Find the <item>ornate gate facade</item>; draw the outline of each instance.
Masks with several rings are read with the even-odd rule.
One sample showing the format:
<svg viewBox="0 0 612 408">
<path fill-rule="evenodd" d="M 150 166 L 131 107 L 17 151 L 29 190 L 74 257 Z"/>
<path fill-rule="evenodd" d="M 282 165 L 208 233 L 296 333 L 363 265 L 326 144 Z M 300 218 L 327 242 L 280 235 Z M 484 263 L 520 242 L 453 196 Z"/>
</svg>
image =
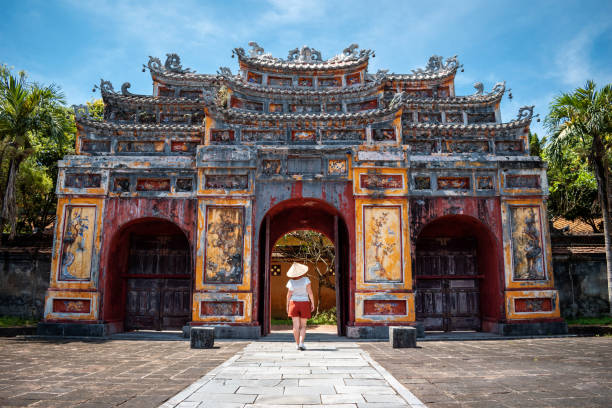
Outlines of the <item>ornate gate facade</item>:
<svg viewBox="0 0 612 408">
<path fill-rule="evenodd" d="M 107 80 L 99 85 L 105 105 L 104 118 L 91 117 L 85 107 L 76 107 L 77 154 L 60 161 L 58 217 L 51 281 L 41 332 L 62 332 L 67 326 L 94 333 L 144 327 L 164 328 L 184 320 L 186 281 L 189 277 L 190 325 L 221 325 L 230 335 L 251 336 L 267 333 L 266 282 L 269 276 L 266 244 L 270 234 L 293 226 L 326 231 L 344 256 L 338 283 L 343 288 L 337 300 L 343 323 L 338 332 L 353 336 L 384 336 L 388 325 L 418 325 L 447 330 L 468 328 L 506 333 L 528 330 L 558 331 L 563 329 L 553 284 L 545 202 L 547 191 L 545 167 L 539 158 L 529 156 L 528 133 L 533 107 L 521 108 L 517 118 L 503 124 L 499 107 L 506 85 L 498 82 L 488 94 L 479 82 L 473 95 L 455 96 L 454 76 L 461 66 L 456 58 L 432 57 L 426 66 L 409 74 L 367 73 L 371 50 L 361 50 L 354 44 L 326 61 L 320 52 L 307 46 L 290 51 L 286 59 L 274 57 L 252 42 L 250 51 L 237 47 L 238 73 L 222 66 L 216 74 L 200 74 L 183 67 L 177 54 L 168 54 L 165 63 L 152 57 L 147 65 L 153 81 L 153 96 L 132 94 L 126 82 L 118 93 Z M 141 219 L 156 219 L 171 223 L 186 236 L 190 253 L 188 273 L 166 270 L 164 277 L 132 276 L 130 252 L 147 245 L 143 236 L 130 247 L 126 227 Z M 467 217 L 461 223 L 478 222 L 475 248 L 435 255 L 419 252 L 419 240 L 465 236 L 436 228 L 437 220 L 448 216 Z M 421 260 L 434 256 L 437 268 Z M 455 270 L 442 267 L 450 259 Z"/>
</svg>

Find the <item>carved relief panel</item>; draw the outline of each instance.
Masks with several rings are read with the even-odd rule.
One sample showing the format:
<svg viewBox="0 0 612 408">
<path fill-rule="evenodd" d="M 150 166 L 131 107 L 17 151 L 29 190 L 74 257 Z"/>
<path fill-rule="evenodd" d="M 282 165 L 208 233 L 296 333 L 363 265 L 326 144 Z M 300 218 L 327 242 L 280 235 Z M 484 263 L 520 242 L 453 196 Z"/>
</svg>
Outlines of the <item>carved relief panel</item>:
<svg viewBox="0 0 612 408">
<path fill-rule="evenodd" d="M 95 206 L 67 205 L 64 210 L 64 219 L 62 236 L 61 241 L 61 250 L 59 260 L 59 280 L 64 281 L 89 281 L 91 278 L 91 268 L 94 245 L 94 240 L 96 232 L 96 223 L 97 209 Z"/>
</svg>

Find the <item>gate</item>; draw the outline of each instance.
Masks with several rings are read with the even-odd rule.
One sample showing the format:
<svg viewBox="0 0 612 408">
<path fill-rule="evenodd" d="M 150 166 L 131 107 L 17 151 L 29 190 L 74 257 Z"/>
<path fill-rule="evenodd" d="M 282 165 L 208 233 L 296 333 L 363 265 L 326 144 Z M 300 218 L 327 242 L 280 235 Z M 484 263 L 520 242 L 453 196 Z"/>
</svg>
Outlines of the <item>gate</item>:
<svg viewBox="0 0 612 408">
<path fill-rule="evenodd" d="M 191 284 L 189 247 L 184 235 L 156 235 L 132 234 L 130 241 L 130 247 L 127 272 L 123 277 L 127 282 L 126 316 L 125 321 L 126 330 L 143 329 L 155 330 L 174 329 L 179 329 L 190 321 Z"/>
<path fill-rule="evenodd" d="M 479 285 L 479 279 L 476 254 L 476 240 L 472 238 L 437 238 L 435 239 L 420 239 L 417 244 L 416 257 L 416 319 L 424 324 L 425 330 L 440 331 L 467 330 L 480 330 Z"/>
</svg>

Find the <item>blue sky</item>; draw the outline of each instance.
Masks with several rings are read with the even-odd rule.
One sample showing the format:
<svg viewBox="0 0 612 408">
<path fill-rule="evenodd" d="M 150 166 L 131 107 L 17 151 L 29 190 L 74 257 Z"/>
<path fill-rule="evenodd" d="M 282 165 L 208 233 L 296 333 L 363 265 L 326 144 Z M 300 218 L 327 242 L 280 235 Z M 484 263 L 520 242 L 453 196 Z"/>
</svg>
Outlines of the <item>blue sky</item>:
<svg viewBox="0 0 612 408">
<path fill-rule="evenodd" d="M 0 23 L 0 62 L 28 72 L 33 79 L 45 83 L 54 82 L 62 87 L 69 103 L 82 103 L 100 95 L 90 91 L 100 78 L 112 81 L 117 90 L 124 81 L 131 81 L 133 93 L 151 94 L 150 75 L 140 71 L 150 54 L 164 60 L 166 52 L 178 52 L 184 65 L 202 73 L 214 73 L 219 66 L 228 66 L 236 72 L 236 60 L 230 57 L 233 47 L 247 48 L 248 41 L 255 41 L 275 56 L 285 58 L 288 50 L 306 44 L 321 51 L 324 59 L 331 57 L 353 42 L 376 51 L 376 57 L 371 60 L 370 73 L 382 68 L 401 74 L 425 65 L 430 55 L 437 54 L 445 57 L 457 54 L 466 71 L 456 77 L 456 94 L 472 94 L 475 81 L 484 82 L 486 92 L 498 81 L 505 80 L 515 99 L 503 98 L 502 117 L 505 122 L 515 117 L 520 106 L 533 104 L 542 117 L 546 116 L 548 103 L 559 92 L 572 90 L 591 78 L 601 85 L 612 82 L 612 1 L 445 1 L 327 0 L 193 1 L 94 1 L 76 0 L 50 1 L 4 1 L 1 6 L 3 17 Z M 534 122 L 531 129 L 543 135 L 541 124 Z"/>
</svg>

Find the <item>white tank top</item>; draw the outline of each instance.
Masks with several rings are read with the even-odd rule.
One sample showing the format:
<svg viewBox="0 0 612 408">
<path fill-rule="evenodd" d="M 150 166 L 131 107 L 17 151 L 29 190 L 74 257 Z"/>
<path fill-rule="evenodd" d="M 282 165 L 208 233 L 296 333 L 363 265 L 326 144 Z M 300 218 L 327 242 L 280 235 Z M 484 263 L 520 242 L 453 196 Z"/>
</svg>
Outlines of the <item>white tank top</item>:
<svg viewBox="0 0 612 408">
<path fill-rule="evenodd" d="M 309 301 L 307 289 L 307 285 L 311 282 L 308 277 L 303 277 L 299 279 L 291 279 L 287 282 L 286 286 L 290 292 L 292 290 L 291 300 L 296 301 Z"/>
</svg>

